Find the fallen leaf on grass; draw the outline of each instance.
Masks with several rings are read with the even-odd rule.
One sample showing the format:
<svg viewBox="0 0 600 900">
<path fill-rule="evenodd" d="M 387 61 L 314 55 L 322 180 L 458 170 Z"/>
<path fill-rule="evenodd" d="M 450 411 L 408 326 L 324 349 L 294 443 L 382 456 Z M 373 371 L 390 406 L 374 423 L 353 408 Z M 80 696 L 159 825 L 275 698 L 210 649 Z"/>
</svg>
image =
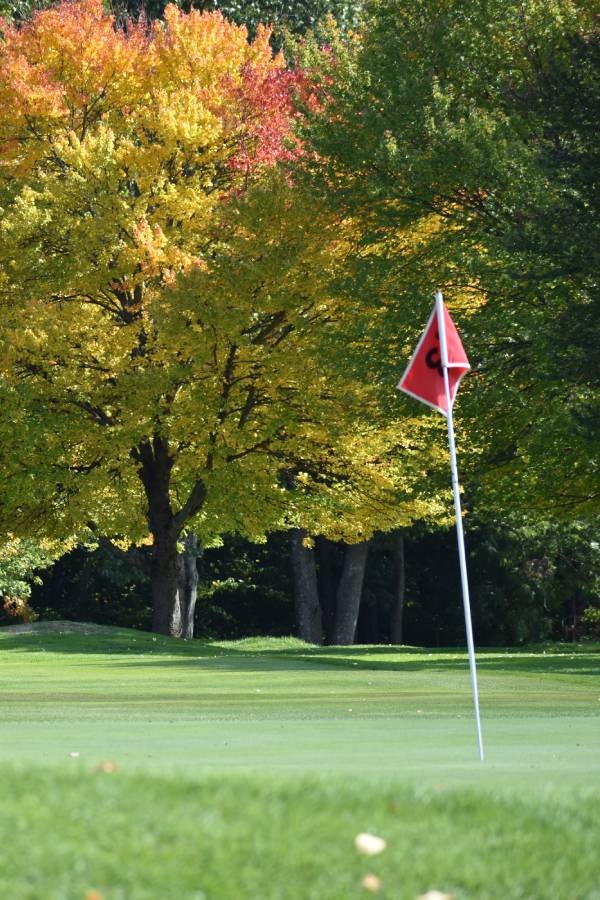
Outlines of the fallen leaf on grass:
<svg viewBox="0 0 600 900">
<path fill-rule="evenodd" d="M 361 882 L 362 887 L 368 891 L 372 893 L 377 893 L 380 889 L 382 884 L 381 879 L 376 875 L 371 873 L 367 873 L 363 878 Z"/>
<path fill-rule="evenodd" d="M 89 890 L 85 895 L 85 900 L 103 900 L 103 896 L 98 891 L 94 890 Z"/>
<path fill-rule="evenodd" d="M 359 833 L 354 840 L 355 846 L 359 853 L 370 856 L 379 854 L 387 847 L 386 842 L 383 838 L 367 833 Z"/>
<path fill-rule="evenodd" d="M 107 773 L 109 774 L 117 771 L 118 767 L 116 763 L 111 761 L 103 761 L 98 764 L 96 768 L 97 772 Z"/>
</svg>

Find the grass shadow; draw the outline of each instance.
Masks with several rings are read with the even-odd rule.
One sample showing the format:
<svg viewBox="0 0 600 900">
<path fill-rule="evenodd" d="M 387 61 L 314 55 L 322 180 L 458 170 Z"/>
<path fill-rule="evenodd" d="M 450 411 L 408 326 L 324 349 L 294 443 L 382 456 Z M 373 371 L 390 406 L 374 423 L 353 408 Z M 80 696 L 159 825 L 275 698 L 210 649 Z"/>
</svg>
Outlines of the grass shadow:
<svg viewBox="0 0 600 900">
<path fill-rule="evenodd" d="M 169 637 L 128 629 L 108 629 L 99 633 L 87 634 L 64 631 L 16 633 L 0 632 L 0 650 L 21 653 L 48 653 L 136 657 L 125 665 L 174 667 L 179 666 L 245 669 L 249 671 L 274 671 L 296 665 L 300 670 L 309 664 L 311 668 L 328 669 L 335 667 L 353 670 L 402 672 L 428 670 L 461 672 L 467 667 L 466 651 L 461 648 L 430 649 L 413 647 L 377 646 L 314 647 L 292 639 L 250 639 L 239 642 L 184 641 Z M 592 676 L 600 676 L 600 648 L 597 644 L 574 648 L 565 646 L 548 650 L 484 648 L 478 653 L 478 669 L 482 672 L 492 672 Z"/>
</svg>

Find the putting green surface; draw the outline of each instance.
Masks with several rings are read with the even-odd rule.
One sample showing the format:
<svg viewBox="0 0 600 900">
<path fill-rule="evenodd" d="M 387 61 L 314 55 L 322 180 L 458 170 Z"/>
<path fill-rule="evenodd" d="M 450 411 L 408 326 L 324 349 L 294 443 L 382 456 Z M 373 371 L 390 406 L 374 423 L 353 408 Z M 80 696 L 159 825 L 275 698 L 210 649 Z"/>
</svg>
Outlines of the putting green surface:
<svg viewBox="0 0 600 900">
<path fill-rule="evenodd" d="M 109 758 L 128 770 L 194 775 L 231 770 L 292 774 L 344 772 L 376 778 L 398 777 L 408 782 L 469 784 L 563 790 L 600 784 L 600 656 L 595 647 L 528 652 L 486 651 L 477 654 L 486 760 L 482 766 L 477 759 L 468 668 L 464 653 L 420 651 L 412 648 L 310 648 L 293 641 L 249 641 L 228 645 L 185 643 L 141 633 L 117 630 L 103 635 L 0 634 L 0 716 L 2 723 L 1 758 L 7 761 L 87 767 Z"/>
<path fill-rule="evenodd" d="M 600 646 L 550 647 L 526 651 L 483 651 L 477 654 L 486 763 L 478 762 L 466 654 L 459 652 L 383 647 L 311 648 L 291 639 L 212 644 L 185 642 L 114 628 L 93 635 L 0 632 L 0 789 L 3 800 L 0 843 L 11 851 L 0 858 L 0 897 L 12 900 L 330 900 L 370 896 L 363 876 L 376 876 L 368 883 L 379 897 L 412 900 L 434 889 L 456 899 L 599 900 L 598 849 L 600 838 Z M 389 846 L 379 857 L 363 857 L 355 850 L 353 839 L 362 830 L 384 836 Z"/>
</svg>

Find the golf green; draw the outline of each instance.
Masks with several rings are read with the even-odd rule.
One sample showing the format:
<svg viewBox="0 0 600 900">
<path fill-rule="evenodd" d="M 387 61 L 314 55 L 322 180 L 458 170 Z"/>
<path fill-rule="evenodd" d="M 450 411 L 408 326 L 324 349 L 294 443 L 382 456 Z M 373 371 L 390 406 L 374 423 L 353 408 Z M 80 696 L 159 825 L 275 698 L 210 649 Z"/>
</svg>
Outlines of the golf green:
<svg viewBox="0 0 600 900">
<path fill-rule="evenodd" d="M 597 646 L 549 648 L 545 651 L 484 651 L 477 654 L 486 760 L 482 765 L 477 757 L 468 668 L 464 652 L 385 647 L 311 648 L 291 640 L 261 640 L 219 645 L 176 640 L 117 629 L 98 634 L 0 634 L 1 758 L 7 762 L 87 768 L 112 759 L 125 771 L 200 776 L 210 772 L 243 771 L 273 775 L 344 773 L 379 779 L 399 778 L 407 784 L 456 785 L 560 792 L 600 785 L 600 654 Z"/>
<path fill-rule="evenodd" d="M 486 760 L 478 762 L 467 660 L 463 652 L 384 647 L 312 648 L 292 639 L 256 639 L 233 643 L 184 642 L 127 630 L 107 629 L 87 634 L 41 626 L 29 634 L 0 631 L 0 791 L 2 795 L 0 897 L 10 900 L 350 900 L 376 894 L 383 900 L 449 899 L 462 900 L 600 900 L 597 858 L 600 794 L 600 647 L 594 645 L 479 652 L 480 689 Z M 372 859 L 356 850 L 355 839 L 363 831 L 384 839 L 386 848 Z"/>
</svg>

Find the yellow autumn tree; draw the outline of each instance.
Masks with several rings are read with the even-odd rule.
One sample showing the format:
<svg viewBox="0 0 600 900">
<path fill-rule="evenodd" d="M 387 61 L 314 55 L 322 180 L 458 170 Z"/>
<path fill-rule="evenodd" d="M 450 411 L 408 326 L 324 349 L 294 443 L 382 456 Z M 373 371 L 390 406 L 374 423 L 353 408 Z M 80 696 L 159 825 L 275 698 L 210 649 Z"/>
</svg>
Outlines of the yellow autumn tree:
<svg viewBox="0 0 600 900">
<path fill-rule="evenodd" d="M 3 24 L 0 48 L 0 279 L 4 470 L 9 482 L 4 497 L 5 517 L 29 532 L 35 527 L 61 535 L 79 531 L 86 522 L 97 532 L 143 541 L 149 530 L 153 541 L 154 628 L 167 632 L 176 630 L 176 544 L 186 524 L 206 507 L 206 531 L 225 509 L 233 525 L 252 522 L 252 504 L 264 507 L 263 489 L 273 481 L 257 464 L 296 413 L 270 415 L 270 390 L 283 392 L 269 359 L 294 330 L 294 318 L 313 321 L 314 283 L 290 291 L 286 272 L 315 251 L 315 233 L 296 226 L 285 180 L 277 177 L 277 166 L 298 152 L 292 130 L 294 77 L 269 47 L 269 32 L 260 28 L 254 41 L 219 14 L 184 13 L 168 6 L 164 22 L 117 27 L 98 0 L 86 0 L 43 11 L 19 27 Z M 177 285 L 187 275 L 186 289 Z"/>
<path fill-rule="evenodd" d="M 380 434 L 380 386 L 365 384 L 329 350 L 332 333 L 358 327 L 363 310 L 349 288 L 330 289 L 354 246 L 353 224 L 337 219 L 290 174 L 290 165 L 303 151 L 294 135 L 296 93 L 311 104 L 310 86 L 301 72 L 288 71 L 281 56 L 272 54 L 266 29 L 249 43 L 245 30 L 214 14 L 185 13 L 168 6 L 164 22 L 118 27 L 97 0 L 82 0 L 41 12 L 19 27 L 3 25 L 0 49 L 0 380 L 3 408 L 0 438 L 3 478 L 2 518 L 16 534 L 62 538 L 87 532 L 152 544 L 153 628 L 181 635 L 183 613 L 178 592 L 178 542 L 191 527 L 203 541 L 230 530 L 257 537 L 285 522 L 312 520 L 311 530 L 335 535 L 343 512 L 350 537 L 380 521 L 366 503 L 399 492 L 420 511 L 414 460 L 407 450 L 393 473 L 390 432 Z M 308 460 L 322 471 L 310 490 L 291 492 L 286 472 L 301 480 Z M 359 433 L 366 441 L 362 455 L 356 452 Z"/>
</svg>

